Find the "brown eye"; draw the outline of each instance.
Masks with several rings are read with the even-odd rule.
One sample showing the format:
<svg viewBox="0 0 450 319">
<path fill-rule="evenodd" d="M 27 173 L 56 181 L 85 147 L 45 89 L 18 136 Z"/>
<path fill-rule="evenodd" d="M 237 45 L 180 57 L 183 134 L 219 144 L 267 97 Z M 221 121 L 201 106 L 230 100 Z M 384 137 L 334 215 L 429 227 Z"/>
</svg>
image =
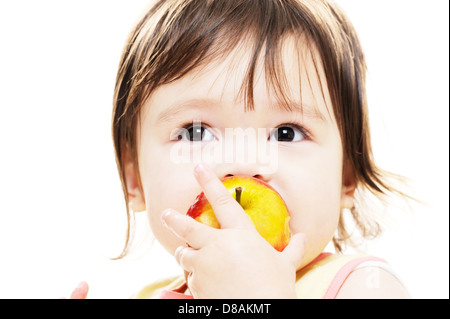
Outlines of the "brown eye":
<svg viewBox="0 0 450 319">
<path fill-rule="evenodd" d="M 205 128 L 201 126 L 192 126 L 186 130 L 187 136 L 188 134 L 187 138 L 191 141 L 201 141 L 205 130 Z"/>
<path fill-rule="evenodd" d="M 183 129 L 178 138 L 180 140 L 184 140 L 194 142 L 200 142 L 211 141 L 215 139 L 214 135 L 212 133 L 209 128 L 205 126 L 200 123 L 193 123 Z"/>
<path fill-rule="evenodd" d="M 303 140 L 305 137 L 305 133 L 304 135 L 303 130 L 297 127 L 290 125 L 283 125 L 273 130 L 269 138 L 270 141 L 287 142 L 295 142 Z"/>
</svg>

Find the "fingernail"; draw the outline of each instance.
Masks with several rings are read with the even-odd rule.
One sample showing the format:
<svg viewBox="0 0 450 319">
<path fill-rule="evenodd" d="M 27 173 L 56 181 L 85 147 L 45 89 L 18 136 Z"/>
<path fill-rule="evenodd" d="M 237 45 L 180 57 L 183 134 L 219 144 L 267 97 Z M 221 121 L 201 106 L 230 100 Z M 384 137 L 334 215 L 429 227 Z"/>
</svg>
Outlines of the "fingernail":
<svg viewBox="0 0 450 319">
<path fill-rule="evenodd" d="M 198 176 L 205 173 L 206 169 L 204 165 L 202 164 L 198 164 L 194 169 L 194 173 L 197 177 Z"/>
<path fill-rule="evenodd" d="M 85 287 L 86 283 L 83 281 L 81 281 L 81 283 L 80 281 L 75 289 L 81 289 Z"/>
<path fill-rule="evenodd" d="M 163 225 L 167 226 L 167 222 L 166 221 L 167 217 L 171 214 L 171 210 L 169 209 L 166 210 L 162 213 L 161 218 Z"/>
</svg>

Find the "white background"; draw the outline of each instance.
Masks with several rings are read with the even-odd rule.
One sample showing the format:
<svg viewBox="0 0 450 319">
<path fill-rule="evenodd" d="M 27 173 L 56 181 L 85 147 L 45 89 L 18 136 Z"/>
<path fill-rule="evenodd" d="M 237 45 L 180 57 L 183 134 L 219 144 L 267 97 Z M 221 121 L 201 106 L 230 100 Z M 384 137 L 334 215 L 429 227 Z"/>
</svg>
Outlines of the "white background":
<svg viewBox="0 0 450 319">
<path fill-rule="evenodd" d="M 110 128 L 113 88 L 117 66 L 126 36 L 142 12 L 148 5 L 148 1 L 98 0 L 58 1 L 0 0 L 0 298 L 55 298 L 68 295 L 81 279 L 89 281 L 91 298 L 126 298 L 144 285 L 165 275 L 178 274 L 177 264 L 156 243 L 152 246 L 145 215 L 137 216 L 138 225 L 137 246 L 133 255 L 121 261 L 111 261 L 121 250 L 126 222 L 120 182 L 116 171 Z M 449 218 L 448 140 L 449 134 L 448 44 L 449 30 L 448 1 L 388 0 L 378 1 L 338 0 L 357 28 L 367 56 L 369 68 L 368 90 L 376 160 L 380 166 L 412 178 L 413 194 L 429 204 L 425 205 L 412 204 L 412 212 L 396 206 L 390 212 L 390 222 L 383 236 L 366 247 L 373 253 L 388 260 L 403 280 L 413 296 L 419 298 L 449 298 Z"/>
</svg>

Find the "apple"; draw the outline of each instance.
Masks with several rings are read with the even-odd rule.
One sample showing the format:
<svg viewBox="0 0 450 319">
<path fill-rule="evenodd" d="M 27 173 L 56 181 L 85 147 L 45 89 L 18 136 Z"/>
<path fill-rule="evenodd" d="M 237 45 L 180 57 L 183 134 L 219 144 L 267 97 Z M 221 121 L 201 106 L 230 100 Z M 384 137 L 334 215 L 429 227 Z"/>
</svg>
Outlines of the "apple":
<svg viewBox="0 0 450 319">
<path fill-rule="evenodd" d="M 260 235 L 268 241 L 277 251 L 281 251 L 288 245 L 290 238 L 290 234 L 289 225 L 290 215 L 283 199 L 273 188 L 266 183 L 253 177 L 241 176 L 233 176 L 221 180 L 231 194 L 242 207 L 252 221 Z M 220 228 L 220 225 L 216 217 L 210 204 L 206 198 L 205 194 L 202 192 L 196 199 L 189 209 L 187 215 L 204 224 L 216 228 Z"/>
</svg>

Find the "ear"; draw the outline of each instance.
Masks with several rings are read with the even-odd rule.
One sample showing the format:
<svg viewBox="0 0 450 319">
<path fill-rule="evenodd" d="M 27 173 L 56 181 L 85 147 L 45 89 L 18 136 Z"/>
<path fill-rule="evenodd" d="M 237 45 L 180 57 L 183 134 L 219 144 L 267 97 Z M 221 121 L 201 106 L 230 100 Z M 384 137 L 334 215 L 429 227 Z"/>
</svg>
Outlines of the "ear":
<svg viewBox="0 0 450 319">
<path fill-rule="evenodd" d="M 128 206 L 132 211 L 137 212 L 143 211 L 146 209 L 145 200 L 141 187 L 137 169 L 136 164 L 129 154 L 128 148 L 127 147 L 123 154 L 123 166 L 125 178 L 125 182 L 128 196 Z"/>
<path fill-rule="evenodd" d="M 347 208 L 348 209 L 352 209 L 354 206 L 354 194 L 357 186 L 355 178 L 353 172 L 348 167 L 348 165 L 344 165 L 341 194 L 341 209 Z"/>
</svg>

